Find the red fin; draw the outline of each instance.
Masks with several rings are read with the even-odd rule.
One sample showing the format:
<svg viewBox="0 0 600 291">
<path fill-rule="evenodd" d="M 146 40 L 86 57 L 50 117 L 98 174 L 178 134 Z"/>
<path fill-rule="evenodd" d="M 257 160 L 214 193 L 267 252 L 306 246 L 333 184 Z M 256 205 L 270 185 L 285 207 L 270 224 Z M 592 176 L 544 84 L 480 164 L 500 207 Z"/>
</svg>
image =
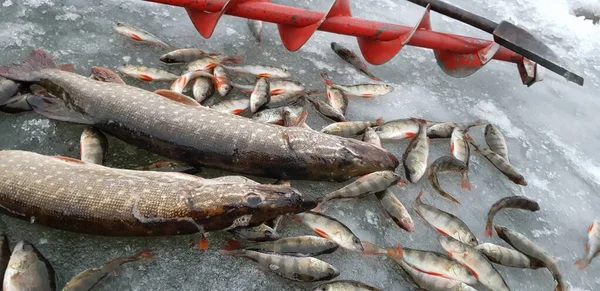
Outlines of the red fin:
<svg viewBox="0 0 600 291">
<path fill-rule="evenodd" d="M 258 77 L 263 78 L 270 78 L 271 76 L 271 74 L 269 73 L 261 73 L 257 74 Z"/>
<path fill-rule="evenodd" d="M 199 107 L 201 106 L 198 102 L 191 98 L 187 96 L 180 93 L 175 92 L 175 91 L 163 89 L 160 89 L 153 92 L 175 102 L 194 107 Z"/>
<path fill-rule="evenodd" d="M 238 115 L 244 111 L 243 109 L 233 109 L 231 112 L 231 114 Z"/>
<path fill-rule="evenodd" d="M 363 247 L 363 252 L 362 250 L 361 254 L 370 256 L 375 255 L 385 255 L 381 251 L 382 248 L 375 245 L 367 241 L 362 241 L 361 243 Z"/>
<path fill-rule="evenodd" d="M 454 143 L 455 142 L 451 141 L 450 150 L 453 154 L 454 152 L 454 147 L 455 149 Z"/>
<path fill-rule="evenodd" d="M 470 267 L 466 265 L 462 265 L 465 267 L 471 271 L 471 272 L 478 281 L 479 279 L 479 274 L 474 270 Z"/>
<path fill-rule="evenodd" d="M 151 250 L 145 250 L 141 251 L 136 254 L 136 258 L 140 260 L 149 260 L 154 258 L 154 255 L 153 255 Z"/>
<path fill-rule="evenodd" d="M 226 251 L 232 250 L 239 249 L 243 248 L 243 245 L 239 242 L 235 240 L 231 239 L 228 239 L 227 242 L 226 246 L 221 249 L 222 250 L 228 250 Z"/>
<path fill-rule="evenodd" d="M 59 64 L 58 66 L 60 70 L 69 72 L 73 72 L 74 70 L 74 65 L 69 63 L 65 63 L 67 64 Z"/>
<path fill-rule="evenodd" d="M 132 33 L 130 36 L 130 38 L 137 41 L 141 41 L 143 40 L 139 35 Z"/>
<path fill-rule="evenodd" d="M 436 230 L 437 231 L 441 234 L 445 236 L 449 237 L 450 235 L 444 231 L 438 228 L 435 228 Z"/>
<path fill-rule="evenodd" d="M 235 64 L 239 64 L 244 63 L 244 59 L 240 58 L 230 57 L 231 58 L 227 58 L 222 61 L 225 62 Z"/>
<path fill-rule="evenodd" d="M 471 189 L 470 181 L 468 176 L 465 172 L 465 174 L 463 174 L 461 181 L 461 187 L 470 191 Z"/>
<path fill-rule="evenodd" d="M 421 269 L 415 266 L 413 266 L 411 265 L 412 268 L 422 273 L 423 273 L 434 276 L 438 277 L 447 278 L 443 274 L 434 272 L 429 272 Z"/>
<path fill-rule="evenodd" d="M 594 224 L 593 222 L 589 227 L 588 229 L 588 233 L 589 233 L 593 230 Z"/>
<path fill-rule="evenodd" d="M 575 261 L 575 265 L 577 265 L 579 270 L 582 270 L 586 268 L 589 264 L 589 262 L 585 259 L 579 259 Z"/>
<path fill-rule="evenodd" d="M 215 63 L 210 63 L 208 64 L 207 64 L 204 70 L 202 70 L 200 71 L 209 70 L 214 68 L 218 65 Z"/>
<path fill-rule="evenodd" d="M 140 79 L 143 81 L 152 81 L 154 80 L 151 76 L 144 74 L 140 74 Z"/>
<path fill-rule="evenodd" d="M 273 123 L 279 125 L 284 125 L 285 121 L 282 119 L 278 119 L 280 120 L 277 120 Z"/>
<path fill-rule="evenodd" d="M 405 134 L 407 138 L 411 138 L 415 136 L 417 134 L 413 132 L 408 132 L 406 133 Z"/>
<path fill-rule="evenodd" d="M 360 96 L 367 99 L 375 97 L 372 95 L 374 94 L 368 93 L 364 93 L 366 94 L 363 94 Z"/>
<path fill-rule="evenodd" d="M 53 157 L 63 161 L 76 164 L 86 164 L 86 163 L 78 159 L 73 158 L 64 156 L 55 156 Z"/>
<path fill-rule="evenodd" d="M 327 238 L 329 238 L 329 235 L 324 231 L 320 229 L 316 228 L 314 229 L 313 229 L 315 233 L 322 237 Z"/>
<path fill-rule="evenodd" d="M 486 225 L 485 232 L 485 236 L 488 237 L 492 237 L 493 233 L 491 225 Z"/>
<path fill-rule="evenodd" d="M 198 248 L 202 250 L 207 250 L 209 247 L 209 242 L 205 235 L 203 233 L 202 236 L 198 244 Z"/>
<path fill-rule="evenodd" d="M 376 120 L 376 124 L 379 125 L 383 124 L 384 123 L 384 119 L 381 117 L 377 119 Z"/>
<path fill-rule="evenodd" d="M 403 256 L 403 251 L 402 247 L 400 243 L 398 243 L 395 248 L 390 248 L 386 249 L 387 253 L 391 256 L 398 256 L 402 258 Z"/>
<path fill-rule="evenodd" d="M 331 95 L 328 91 L 327 93 L 327 99 L 330 100 L 331 100 Z"/>
<path fill-rule="evenodd" d="M 467 133 L 464 133 L 464 136 L 467 141 L 473 141 L 472 137 Z"/>
<path fill-rule="evenodd" d="M 328 73 L 323 72 L 320 74 L 323 79 L 325 85 L 328 86 L 332 86 L 333 84 L 333 83 L 329 78 L 327 74 Z"/>
<path fill-rule="evenodd" d="M 282 89 L 274 89 L 276 90 L 271 90 L 270 93 L 271 95 L 275 95 L 279 94 L 284 93 L 284 90 Z"/>
</svg>

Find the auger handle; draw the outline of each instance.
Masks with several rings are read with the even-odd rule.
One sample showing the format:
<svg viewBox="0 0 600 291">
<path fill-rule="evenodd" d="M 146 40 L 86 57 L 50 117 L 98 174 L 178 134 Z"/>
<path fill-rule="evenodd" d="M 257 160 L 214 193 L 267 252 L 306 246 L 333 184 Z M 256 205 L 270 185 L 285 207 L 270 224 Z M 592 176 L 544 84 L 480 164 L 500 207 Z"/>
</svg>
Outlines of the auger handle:
<svg viewBox="0 0 600 291">
<path fill-rule="evenodd" d="M 406 0 L 412 3 L 425 7 L 428 5 L 430 5 L 431 10 L 465 23 L 482 30 L 487 32 L 493 34 L 495 29 L 497 28 L 498 24 L 490 20 L 442 1 L 436 0 Z"/>
</svg>

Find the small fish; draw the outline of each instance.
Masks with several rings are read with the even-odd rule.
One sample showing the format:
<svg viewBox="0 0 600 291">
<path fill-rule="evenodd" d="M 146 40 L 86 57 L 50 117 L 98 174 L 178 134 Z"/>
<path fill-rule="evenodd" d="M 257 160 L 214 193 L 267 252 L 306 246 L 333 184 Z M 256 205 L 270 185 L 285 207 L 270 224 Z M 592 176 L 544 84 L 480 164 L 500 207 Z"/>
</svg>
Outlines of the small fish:
<svg viewBox="0 0 600 291">
<path fill-rule="evenodd" d="M 422 120 L 414 118 L 407 119 L 401 119 L 389 121 L 378 126 L 374 129 L 382 140 L 401 140 L 411 138 L 415 136 L 418 132 Z"/>
<path fill-rule="evenodd" d="M 288 70 L 284 68 L 280 68 L 269 66 L 256 65 L 236 66 L 229 66 L 223 65 L 224 68 L 228 70 L 236 73 L 253 75 L 262 78 L 276 79 L 278 78 L 283 79 L 290 78 L 291 74 Z"/>
<path fill-rule="evenodd" d="M 383 119 L 380 118 L 375 121 L 354 121 L 338 122 L 330 124 L 323 128 L 320 132 L 324 133 L 346 137 L 350 137 L 358 135 L 363 134 L 366 128 L 370 127 L 374 127 L 379 125 L 383 123 Z"/>
<path fill-rule="evenodd" d="M 408 180 L 412 183 L 418 182 L 425 173 L 427 168 L 429 152 L 429 141 L 426 134 L 426 128 L 425 121 L 421 121 L 417 134 L 411 141 L 405 151 L 402 158 L 405 174 Z"/>
<path fill-rule="evenodd" d="M 309 211 L 307 212 L 299 213 L 294 216 L 296 220 L 303 223 L 313 229 L 314 232 L 320 236 L 333 241 L 343 248 L 350 250 L 361 252 L 364 250 L 360 239 L 346 226 L 336 219 L 320 213 Z"/>
<path fill-rule="evenodd" d="M 277 79 L 269 80 L 270 94 L 272 96 L 280 95 L 281 94 L 294 93 L 299 95 L 303 95 L 306 90 L 304 86 L 300 83 L 296 81 L 285 80 Z M 230 82 L 232 86 L 245 92 L 250 93 L 254 90 L 254 85 L 246 85 Z"/>
<path fill-rule="evenodd" d="M 491 237 L 493 233 L 493 219 L 496 214 L 503 209 L 508 208 L 513 208 L 534 211 L 534 212 L 540 210 L 539 204 L 535 201 L 522 196 L 508 196 L 510 197 L 505 197 L 499 200 L 492 205 L 488 212 L 487 217 L 485 230 L 485 234 L 487 237 Z"/>
<path fill-rule="evenodd" d="M 223 63 L 241 63 L 244 61 L 239 58 L 238 58 L 219 55 L 215 56 L 207 56 L 193 61 L 188 64 L 186 68 L 186 72 L 201 71 L 205 71 L 210 73 L 211 70 L 218 66 L 224 66 Z"/>
<path fill-rule="evenodd" d="M 338 89 L 348 95 L 359 96 L 365 98 L 372 98 L 378 96 L 382 96 L 387 94 L 393 91 L 395 88 L 390 85 L 386 84 L 367 84 L 347 85 L 337 84 L 332 82 L 329 78 L 327 74 L 323 72 L 321 75 L 326 85 L 327 86 Z"/>
<path fill-rule="evenodd" d="M 334 52 L 345 61 L 353 66 L 358 70 L 362 72 L 370 78 L 376 81 L 383 81 L 377 77 L 370 72 L 367 67 L 365 63 L 361 60 L 359 56 L 352 51 L 334 42 L 331 42 L 331 47 Z"/>
<path fill-rule="evenodd" d="M 170 90 L 178 93 L 182 93 L 187 86 L 189 82 L 198 78 L 206 78 L 212 80 L 213 83 L 216 83 L 215 77 L 207 71 L 198 70 L 196 71 L 190 71 L 183 74 L 176 79 L 171 85 Z"/>
<path fill-rule="evenodd" d="M 586 256 L 580 259 L 576 260 L 575 264 L 578 266 L 578 269 L 582 270 L 586 268 L 592 261 L 596 256 L 600 255 L 600 219 L 596 219 L 590 226 L 588 229 L 588 240 L 585 245 Z"/>
<path fill-rule="evenodd" d="M 266 78 L 260 78 L 257 82 L 253 91 L 250 96 L 250 108 L 252 113 L 255 113 L 266 104 L 270 102 L 270 95 L 269 84 Z"/>
<path fill-rule="evenodd" d="M 224 68 L 220 66 L 216 66 L 213 71 L 213 76 L 214 74 L 217 90 L 220 96 L 224 97 L 225 96 L 231 91 L 232 87 L 232 86 L 229 82 L 228 78 L 227 73 Z"/>
<path fill-rule="evenodd" d="M 557 281 L 556 291 L 567 291 L 567 286 L 564 282 L 556 259 L 552 257 L 526 237 L 518 232 L 509 229 L 503 226 L 496 225 L 495 229 L 499 237 L 510 245 L 516 250 L 526 255 L 531 258 L 536 259 L 543 263 L 548 270 L 552 273 L 553 277 Z"/>
<path fill-rule="evenodd" d="M 294 104 L 300 100 L 302 99 L 304 93 L 302 92 L 296 92 L 290 91 L 292 92 L 286 92 L 279 94 L 275 95 L 271 95 L 270 101 L 267 105 L 268 108 L 276 108 Z"/>
<path fill-rule="evenodd" d="M 113 71 L 107 68 L 95 66 L 94 65 L 91 69 L 91 73 L 90 78 L 100 81 L 112 83 L 125 84 L 125 83 L 120 76 Z"/>
<path fill-rule="evenodd" d="M 467 129 L 460 127 L 455 127 L 452 132 L 451 137 L 451 141 L 450 150 L 453 156 L 457 159 L 465 163 L 467 167 L 469 166 L 470 152 L 469 144 L 465 136 Z"/>
<path fill-rule="evenodd" d="M 414 284 L 418 287 L 424 290 L 435 291 L 476 291 L 475 289 L 464 283 L 459 281 L 438 276 L 422 272 L 412 267 L 408 264 L 401 258 L 397 258 L 393 257 L 395 262 L 399 264 L 404 271 L 408 274 Z"/>
<path fill-rule="evenodd" d="M 533 269 L 544 268 L 545 266 L 543 263 L 536 259 L 531 258 L 516 250 L 497 245 L 490 243 L 484 243 L 476 246 L 476 249 L 483 253 L 491 262 L 505 266 L 520 268 L 528 268 Z"/>
<path fill-rule="evenodd" d="M 259 252 L 248 250 L 231 250 L 223 249 L 220 251 L 224 254 L 241 257 L 245 257 L 257 263 L 262 269 L 266 269 L 284 278 L 295 281 L 311 282 L 329 280 L 339 276 L 339 271 L 335 267 L 321 260 L 311 257 L 299 257 L 271 254 L 264 254 Z"/>
<path fill-rule="evenodd" d="M 186 48 L 184 49 L 178 49 L 164 54 L 160 57 L 160 61 L 167 63 L 185 63 L 193 61 L 205 57 L 222 55 L 217 53 L 213 53 L 203 50 L 196 48 Z"/>
<path fill-rule="evenodd" d="M 308 112 L 306 109 L 302 109 L 299 113 L 291 107 L 284 107 L 283 112 L 284 126 L 289 127 L 308 127 L 305 122 L 308 116 Z"/>
<path fill-rule="evenodd" d="M 454 215 L 429 205 L 422 203 L 421 198 L 423 193 L 421 189 L 416 199 L 416 208 L 415 208 L 417 215 L 423 219 L 439 233 L 445 236 L 449 236 L 468 245 L 474 246 L 478 245 L 477 238 L 464 222 Z"/>
<path fill-rule="evenodd" d="M 319 113 L 326 117 L 335 121 L 338 122 L 346 121 L 346 119 L 344 115 L 340 112 L 332 107 L 330 105 L 323 101 L 308 97 L 307 98 L 309 101 Z"/>
<path fill-rule="evenodd" d="M 313 291 L 381 291 L 380 289 L 364 284 L 364 283 L 352 280 L 338 280 L 340 281 L 335 281 L 322 284 L 313 289 Z"/>
<path fill-rule="evenodd" d="M 441 246 L 451 258 L 469 269 L 478 281 L 488 288 L 493 291 L 509 291 L 510 289 L 502 276 L 487 259 L 484 255 L 479 252 L 475 247 L 464 243 L 451 237 L 442 236 L 438 238 Z"/>
<path fill-rule="evenodd" d="M 451 195 L 442 189 L 441 189 L 438 178 L 438 174 L 440 173 L 449 171 L 461 173 L 462 177 L 461 182 L 461 188 L 470 190 L 471 188 L 468 175 L 468 169 L 467 165 L 463 162 L 451 156 L 442 156 L 436 160 L 430 165 L 428 179 L 433 189 L 437 192 L 443 197 L 457 204 L 461 203 Z"/>
<path fill-rule="evenodd" d="M 133 256 L 124 257 L 120 257 L 107 262 L 103 265 L 97 268 L 92 268 L 85 270 L 71 278 L 66 284 L 62 291 L 85 291 L 93 289 L 100 281 L 116 270 L 121 266 L 126 263 L 138 261 L 147 261 L 153 259 L 153 254 L 148 250 L 144 250 Z"/>
<path fill-rule="evenodd" d="M 280 125 L 284 125 L 284 107 L 279 107 L 277 108 L 264 109 L 256 113 L 252 116 L 252 119 L 261 122 L 275 124 Z"/>
<path fill-rule="evenodd" d="M 508 161 L 509 161 L 507 147 L 505 139 L 500 130 L 493 125 L 488 123 L 485 128 L 484 134 L 486 143 L 490 149 Z"/>
<path fill-rule="evenodd" d="M 248 27 L 259 44 L 261 43 L 261 39 L 263 34 L 263 22 L 258 20 L 248 19 L 247 22 Z"/>
<path fill-rule="evenodd" d="M 338 89 L 334 88 L 330 86 L 326 86 L 327 90 L 326 91 L 327 101 L 332 107 L 340 112 L 345 115 L 348 105 L 349 101 L 348 97 L 344 94 L 344 92 Z"/>
<path fill-rule="evenodd" d="M 169 72 L 162 70 L 154 68 L 150 68 L 143 66 L 127 65 L 117 67 L 118 71 L 126 75 L 136 79 L 149 82 L 154 81 L 165 81 L 169 82 L 177 80 L 179 76 Z"/>
<path fill-rule="evenodd" d="M 388 171 L 379 171 L 368 174 L 359 178 L 355 181 L 345 186 L 326 195 L 322 201 L 323 203 L 330 200 L 339 199 L 355 199 L 360 198 L 383 191 L 399 181 L 400 181 L 401 177 L 392 171 L 386 170 Z"/>
<path fill-rule="evenodd" d="M 238 228 L 228 231 L 231 233 L 245 240 L 251 241 L 255 241 L 259 242 L 276 240 L 280 239 L 280 235 L 274 230 L 270 227 L 264 224 L 260 224 L 260 225 L 253 227 Z"/>
<path fill-rule="evenodd" d="M 242 248 L 246 250 L 250 250 L 265 253 L 270 253 L 293 256 L 306 257 L 311 257 L 331 253 L 338 249 L 338 244 L 328 239 L 316 236 L 306 235 L 308 236 L 288 237 L 283 238 L 273 241 L 253 243 L 242 246 L 239 242 L 231 240 L 228 241 L 228 249 L 238 249 Z"/>
<path fill-rule="evenodd" d="M 467 268 L 443 254 L 438 252 L 404 248 L 403 251 L 403 258 L 406 263 L 417 270 L 428 274 L 455 280 L 469 284 L 476 284 L 477 280 Z"/>
<path fill-rule="evenodd" d="M 527 182 L 524 178 L 508 161 L 498 154 L 491 150 L 487 148 L 483 148 L 473 142 L 472 138 L 467 134 L 465 136 L 469 142 L 473 147 L 489 161 L 501 172 L 510 180 L 516 184 L 524 186 L 527 186 Z"/>
<path fill-rule="evenodd" d="M 2 288 L 3 291 L 52 291 L 56 290 L 56 279 L 54 270 L 51 265 L 37 249 L 30 243 L 26 241 L 20 241 L 14 248 L 9 260 L 3 281 Z"/>
<path fill-rule="evenodd" d="M 373 128 L 369 127 L 368 126 L 365 130 L 362 141 L 378 146 L 379 147 L 382 147 L 380 138 L 374 130 Z"/>
<path fill-rule="evenodd" d="M 192 89 L 193 95 L 195 100 L 199 102 L 199 103 L 202 102 L 213 95 L 215 91 L 215 88 L 211 79 L 204 77 L 195 78 Z"/>
<path fill-rule="evenodd" d="M 407 210 L 404 206 L 392 191 L 389 188 L 376 194 L 376 196 L 380 202 L 385 211 L 393 220 L 399 227 L 409 232 L 414 232 L 414 224 L 412 218 Z"/>
<path fill-rule="evenodd" d="M 4 278 L 4 275 L 8 266 L 9 260 L 10 260 L 11 252 L 9 246 L 9 242 L 8 237 L 5 232 L 0 232 L 1 238 L 2 236 L 0 243 L 0 278 Z"/>
<path fill-rule="evenodd" d="M 10 80 L 0 77 L 0 106 L 3 105 L 7 104 L 10 99 L 18 93 L 19 89 L 19 84 Z"/>
<path fill-rule="evenodd" d="M 480 119 L 469 123 L 442 122 L 428 121 L 428 125 L 427 132 L 428 137 L 432 139 L 435 138 L 451 138 L 452 133 L 455 127 L 459 127 L 468 129 L 475 126 L 482 125 L 485 121 Z"/>
<path fill-rule="evenodd" d="M 118 33 L 127 37 L 137 42 L 160 46 L 166 48 L 172 48 L 172 46 L 161 40 L 156 36 L 140 28 L 129 25 L 122 23 L 117 23 L 114 28 Z"/>
<path fill-rule="evenodd" d="M 221 102 L 210 107 L 210 108 L 221 112 L 228 113 L 235 115 L 238 115 L 250 107 L 250 100 L 248 99 L 230 99 Z"/>
<path fill-rule="evenodd" d="M 91 163 L 101 165 L 104 163 L 108 149 L 108 141 L 105 135 L 99 130 L 93 127 L 86 127 L 83 131 L 80 140 L 80 160 L 87 163 Z"/>
</svg>

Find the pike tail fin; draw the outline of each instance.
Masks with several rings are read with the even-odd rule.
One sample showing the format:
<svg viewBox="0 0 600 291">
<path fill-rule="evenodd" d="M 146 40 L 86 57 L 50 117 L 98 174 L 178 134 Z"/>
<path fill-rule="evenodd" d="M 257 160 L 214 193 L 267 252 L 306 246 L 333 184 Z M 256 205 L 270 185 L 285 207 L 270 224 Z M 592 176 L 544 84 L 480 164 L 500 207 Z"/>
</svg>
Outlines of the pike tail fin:
<svg viewBox="0 0 600 291">
<path fill-rule="evenodd" d="M 49 68 L 58 69 L 59 67 L 48 53 L 40 49 L 36 49 L 28 56 L 24 58 L 21 64 L 15 65 L 4 66 L 0 66 L 0 75 L 9 79 L 19 81 L 32 82 L 37 81 L 38 77 L 33 73 L 43 69 Z"/>
</svg>

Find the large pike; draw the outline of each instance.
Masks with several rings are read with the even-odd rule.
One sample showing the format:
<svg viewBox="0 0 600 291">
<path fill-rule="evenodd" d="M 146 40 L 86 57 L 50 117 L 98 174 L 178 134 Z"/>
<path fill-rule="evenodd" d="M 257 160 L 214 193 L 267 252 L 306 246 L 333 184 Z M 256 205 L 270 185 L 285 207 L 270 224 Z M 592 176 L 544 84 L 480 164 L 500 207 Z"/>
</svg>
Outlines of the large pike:
<svg viewBox="0 0 600 291">
<path fill-rule="evenodd" d="M 306 211 L 315 207 L 317 202 L 303 196 L 291 187 L 278 185 L 260 185 L 204 179 L 187 174 L 115 169 L 67 158 L 47 156 L 25 151 L 0 151 L 0 211 L 5 214 L 51 227 L 74 232 L 111 236 L 143 236 L 187 234 L 220 230 L 226 230 L 257 225 L 283 214 Z"/>
<path fill-rule="evenodd" d="M 192 106 L 176 102 L 168 98 L 136 87 L 120 84 L 99 82 L 73 73 L 61 71 L 48 54 L 41 50 L 35 50 L 22 64 L 0 68 L 0 75 L 13 80 L 39 84 L 47 89 L 51 96 L 34 96 L 27 99 L 37 112 L 51 119 L 91 125 L 128 143 L 175 160 L 183 161 L 191 165 L 202 165 L 252 175 L 291 179 L 345 181 L 350 178 L 381 170 L 394 170 L 399 161 L 388 151 L 360 141 L 333 136 L 298 127 L 284 127 L 257 122 L 243 117 L 238 117 L 199 106 Z"/>
</svg>

